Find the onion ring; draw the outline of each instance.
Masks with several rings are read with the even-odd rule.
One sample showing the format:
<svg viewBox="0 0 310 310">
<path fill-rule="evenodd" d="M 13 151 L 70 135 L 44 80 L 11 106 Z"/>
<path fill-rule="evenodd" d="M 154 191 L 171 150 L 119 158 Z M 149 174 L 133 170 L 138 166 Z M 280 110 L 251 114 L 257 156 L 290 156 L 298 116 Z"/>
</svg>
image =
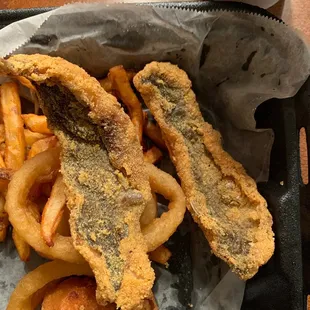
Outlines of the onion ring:
<svg viewBox="0 0 310 310">
<path fill-rule="evenodd" d="M 149 174 L 149 178 L 151 189 L 157 193 L 162 195 L 170 201 L 168 208 L 168 212 L 163 213 L 160 218 L 156 218 L 148 225 L 142 229 L 142 234 L 143 234 L 147 244 L 149 252 L 153 251 L 169 239 L 170 236 L 175 232 L 177 228 L 183 220 L 186 209 L 185 196 L 180 186 L 174 178 L 151 164 L 146 164 L 147 171 Z"/>
<path fill-rule="evenodd" d="M 43 175 L 49 175 L 51 172 L 59 169 L 59 148 L 54 148 L 41 153 L 26 162 L 25 163 L 20 170 L 16 171 L 8 187 L 7 198 L 5 209 L 9 216 L 9 220 L 19 235 L 23 236 L 26 242 L 38 252 L 48 258 L 60 259 L 69 262 L 80 263 L 84 262 L 84 260 L 74 247 L 71 237 L 65 237 L 57 234 L 54 239 L 54 247 L 50 248 L 46 245 L 41 236 L 40 229 L 40 225 L 31 214 L 27 210 L 26 203 L 28 194 L 33 185 L 38 178 Z"/>
<path fill-rule="evenodd" d="M 73 275 L 92 275 L 92 272 L 88 264 L 74 264 L 61 261 L 53 261 L 44 264 L 38 267 L 26 275 L 20 280 L 15 289 L 11 295 L 7 308 L 7 310 L 33 310 L 37 305 L 33 304 L 32 298 L 35 293 L 49 283 L 55 280 Z"/>
</svg>

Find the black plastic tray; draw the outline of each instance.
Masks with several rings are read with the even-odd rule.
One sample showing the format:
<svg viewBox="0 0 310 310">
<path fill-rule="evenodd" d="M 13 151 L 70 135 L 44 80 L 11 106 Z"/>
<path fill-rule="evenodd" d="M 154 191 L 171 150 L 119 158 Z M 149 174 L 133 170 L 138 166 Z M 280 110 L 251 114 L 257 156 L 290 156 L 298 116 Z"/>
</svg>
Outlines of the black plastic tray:
<svg viewBox="0 0 310 310">
<path fill-rule="evenodd" d="M 270 177 L 267 183 L 259 184 L 259 189 L 268 202 L 269 207 L 274 219 L 274 229 L 276 236 L 276 247 L 275 254 L 267 264 L 263 266 L 255 277 L 247 282 L 243 303 L 242 310 L 306 310 L 306 297 L 310 290 L 310 227 L 310 219 L 310 196 L 309 185 L 303 185 L 300 172 L 299 131 L 303 126 L 306 130 L 308 145 L 310 145 L 310 78 L 294 98 L 282 100 L 273 99 L 266 104 L 264 103 L 257 109 L 256 116 L 257 123 L 259 128 L 272 128 L 275 133 L 275 141 L 272 151 L 271 158 Z M 191 8 L 206 11 L 221 9 L 233 11 L 241 11 L 250 12 L 280 20 L 268 12 L 259 8 L 243 4 L 218 2 L 214 3 L 210 2 L 158 3 L 152 5 L 182 8 Z M 0 11 L 0 28 L 18 20 L 51 10 L 53 8 L 36 8 L 34 9 L 5 10 Z M 301 234 L 301 225 L 304 230 Z M 310 159 L 310 153 L 308 149 L 308 156 Z"/>
</svg>

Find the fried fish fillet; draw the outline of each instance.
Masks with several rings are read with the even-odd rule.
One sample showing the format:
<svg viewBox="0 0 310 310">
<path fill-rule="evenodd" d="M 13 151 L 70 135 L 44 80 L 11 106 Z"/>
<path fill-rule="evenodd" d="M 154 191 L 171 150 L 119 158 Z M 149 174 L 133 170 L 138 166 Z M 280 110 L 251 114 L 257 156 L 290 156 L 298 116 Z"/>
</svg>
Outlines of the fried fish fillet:
<svg viewBox="0 0 310 310">
<path fill-rule="evenodd" d="M 272 218 L 267 208 L 266 200 L 258 193 L 254 180 L 249 177 L 240 163 L 236 162 L 222 147 L 220 134 L 204 121 L 196 101 L 195 95 L 191 88 L 191 82 L 185 72 L 176 66 L 169 63 L 152 62 L 136 75 L 134 79 L 134 84 L 159 125 L 180 179 L 187 199 L 188 208 L 194 219 L 201 227 L 215 255 L 227 262 L 236 274 L 242 279 L 249 279 L 257 272 L 259 267 L 268 261 L 274 251 L 274 235 L 272 229 Z"/>
<path fill-rule="evenodd" d="M 148 308 L 148 299 L 152 299 L 151 290 L 154 280 L 154 274 L 147 255 L 147 246 L 141 233 L 139 219 L 147 203 L 152 198 L 147 174 L 145 170 L 142 151 L 132 123 L 115 98 L 104 91 L 97 80 L 91 77 L 82 69 L 62 59 L 41 55 L 17 55 L 5 60 L 0 60 L 0 71 L 5 74 L 25 77 L 32 81 L 36 87 L 43 110 L 48 119 L 49 126 L 53 129 L 62 146 L 62 165 L 61 169 L 64 179 L 69 208 L 71 209 L 70 226 L 75 247 L 89 263 L 95 275 L 97 286 L 96 298 L 99 304 L 104 305 L 114 303 L 123 310 Z"/>
</svg>

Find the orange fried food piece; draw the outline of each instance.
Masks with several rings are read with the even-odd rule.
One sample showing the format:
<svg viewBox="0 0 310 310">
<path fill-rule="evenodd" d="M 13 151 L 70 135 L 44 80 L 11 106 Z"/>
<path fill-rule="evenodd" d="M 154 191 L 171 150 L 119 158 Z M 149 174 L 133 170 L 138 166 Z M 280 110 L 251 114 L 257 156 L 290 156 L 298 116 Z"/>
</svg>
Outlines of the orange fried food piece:
<svg viewBox="0 0 310 310">
<path fill-rule="evenodd" d="M 152 147 L 144 153 L 144 161 L 148 163 L 154 164 L 160 160 L 163 156 L 163 155 L 160 149 L 155 146 Z"/>
<path fill-rule="evenodd" d="M 18 92 L 18 87 L 16 83 L 12 82 L 1 84 L 1 104 L 5 133 L 5 157 L 4 162 L 0 159 L 1 168 L 5 166 L 10 169 L 19 169 L 24 163 L 26 152 L 26 145 L 23 124 L 23 120 L 21 116 L 21 104 Z M 21 260 L 26 261 L 29 259 L 30 251 L 30 247 L 17 232 L 13 230 L 12 236 Z"/>
<path fill-rule="evenodd" d="M 46 134 L 42 134 L 37 132 L 32 132 L 31 130 L 27 129 L 24 130 L 26 144 L 28 147 L 33 145 L 33 144 L 39 140 L 49 137 L 50 136 Z"/>
<path fill-rule="evenodd" d="M 30 114 L 23 114 L 22 117 L 25 123 L 25 126 L 31 131 L 43 134 L 52 134 L 51 130 L 48 128 L 46 116 L 42 115 Z"/>
<path fill-rule="evenodd" d="M 136 129 L 137 134 L 139 138 L 140 144 L 142 140 L 143 126 L 143 113 L 141 104 L 139 100 L 131 86 L 126 70 L 121 66 L 117 66 L 109 69 L 109 80 L 111 81 L 113 90 L 115 90 L 118 96 L 122 101 L 125 106 L 127 107 L 130 118 Z"/>
<path fill-rule="evenodd" d="M 56 146 L 57 144 L 57 139 L 55 136 L 51 136 L 43 139 L 41 139 L 33 143 L 27 157 L 27 159 L 29 159 L 40 153 Z"/>
<path fill-rule="evenodd" d="M 0 242 L 2 242 L 5 240 L 7 232 L 7 228 L 9 224 L 8 217 L 8 216 L 4 209 L 5 201 L 5 200 L 3 196 L 4 195 L 0 195 Z"/>
<path fill-rule="evenodd" d="M 134 83 L 161 129 L 166 144 L 181 181 L 183 190 L 187 199 L 187 206 L 193 217 L 203 230 L 215 255 L 226 261 L 241 279 L 249 279 L 257 272 L 259 267 L 267 262 L 274 252 L 274 235 L 272 229 L 272 218 L 267 208 L 267 204 L 264 198 L 258 193 L 256 184 L 246 173 L 241 164 L 237 162 L 227 153 L 222 149 L 220 134 L 212 128 L 210 124 L 205 122 L 199 109 L 194 93 L 191 89 L 191 82 L 185 72 L 176 66 L 169 63 L 152 62 L 135 76 Z"/>
<path fill-rule="evenodd" d="M 18 88 L 16 84 L 12 82 L 1 84 L 1 105 L 3 117 L 5 133 L 5 163 L 7 168 L 14 169 L 19 169 L 24 162 L 26 153 L 26 145 L 23 124 L 23 120 L 21 116 L 21 104 L 18 92 Z"/>
<path fill-rule="evenodd" d="M 63 281 L 47 293 L 44 298 L 42 305 L 42 310 L 79 310 L 83 309 L 92 310 L 114 310 L 116 309 L 115 305 L 101 306 L 97 304 L 96 297 L 96 283 L 94 279 L 89 277 L 72 277 Z"/>
</svg>

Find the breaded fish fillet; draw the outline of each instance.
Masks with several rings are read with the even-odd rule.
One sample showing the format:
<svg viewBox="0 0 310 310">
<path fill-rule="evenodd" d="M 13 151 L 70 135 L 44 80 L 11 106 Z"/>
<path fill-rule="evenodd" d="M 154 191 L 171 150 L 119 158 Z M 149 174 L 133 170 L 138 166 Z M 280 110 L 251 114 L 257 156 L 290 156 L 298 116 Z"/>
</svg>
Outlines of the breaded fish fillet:
<svg viewBox="0 0 310 310">
<path fill-rule="evenodd" d="M 188 207 L 195 221 L 199 224 L 210 244 L 211 248 L 215 255 L 226 261 L 237 275 L 243 279 L 249 279 L 257 272 L 259 267 L 268 261 L 274 251 L 274 235 L 272 229 L 272 218 L 267 208 L 266 200 L 258 193 L 254 180 L 249 177 L 240 163 L 236 162 L 231 156 L 222 149 L 220 134 L 204 121 L 196 101 L 195 95 L 191 88 L 191 82 L 185 72 L 176 66 L 169 63 L 152 62 L 135 76 L 134 83 L 160 127 L 165 141 L 168 147 L 171 158 L 175 165 L 182 184 L 187 200 Z"/>
<path fill-rule="evenodd" d="M 136 309 L 145 309 L 151 296 L 154 274 L 147 255 L 147 246 L 141 233 L 139 220 L 147 202 L 151 199 L 150 187 L 144 165 L 142 151 L 132 123 L 115 98 L 104 91 L 97 80 L 91 77 L 82 69 L 62 59 L 41 55 L 17 55 L 5 60 L 0 60 L 0 71 L 7 74 L 23 76 L 34 82 L 41 100 L 43 110 L 48 119 L 48 123 L 59 139 L 62 147 L 62 172 L 67 190 L 68 205 L 71 210 L 70 221 L 71 232 L 75 247 L 89 263 L 94 272 L 97 284 L 97 300 L 99 304 L 114 303 L 123 310 Z"/>
</svg>

